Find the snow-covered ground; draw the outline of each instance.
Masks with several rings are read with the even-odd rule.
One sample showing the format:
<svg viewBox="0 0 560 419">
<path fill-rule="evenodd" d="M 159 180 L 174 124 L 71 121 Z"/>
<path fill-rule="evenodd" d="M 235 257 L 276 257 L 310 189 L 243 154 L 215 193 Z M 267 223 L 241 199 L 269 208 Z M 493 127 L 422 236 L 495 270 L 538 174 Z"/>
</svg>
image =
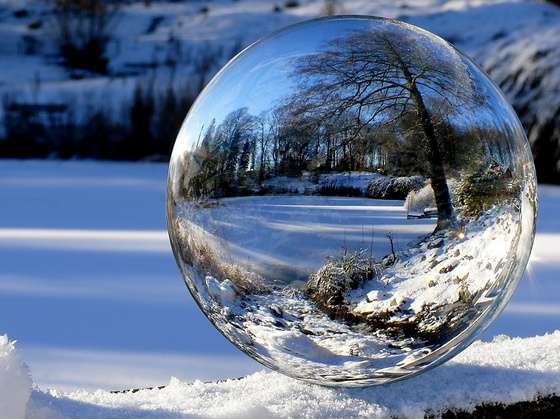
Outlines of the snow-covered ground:
<svg viewBox="0 0 560 419">
<path fill-rule="evenodd" d="M 39 387 L 64 389 L 95 388 L 115 389 L 167 384 L 171 375 L 185 381 L 238 377 L 263 368 L 240 353 L 213 328 L 198 310 L 185 288 L 171 254 L 165 229 L 164 209 L 166 165 L 156 164 L 117 164 L 86 162 L 67 162 L 1 161 L 0 166 L 0 267 L 0 330 L 18 341 L 17 346 Z M 473 403 L 494 395 L 493 386 L 516 399 L 534 394 L 533 389 L 552 390 L 558 381 L 558 334 L 552 336 L 500 344 L 494 347 L 476 346 L 454 362 L 409 382 L 370 392 L 329 390 L 307 386 L 271 373 L 225 384 L 188 386 L 177 382 L 163 393 L 141 393 L 133 397 L 97 393 L 77 392 L 70 399 L 56 399 L 41 392 L 34 392 L 33 403 L 53 403 L 53 409 L 71 412 L 70 417 L 115 417 L 180 417 L 180 412 L 199 413 L 218 397 L 224 397 L 222 416 L 268 413 L 261 408 L 268 403 L 273 411 L 282 407 L 272 402 L 290 394 L 299 393 L 291 408 L 311 411 L 314 400 L 330 401 L 342 410 L 375 412 L 378 404 L 392 409 L 403 408 L 389 393 L 437 385 L 439 398 L 432 406 L 464 397 L 463 389 L 477 387 L 481 389 L 464 403 Z M 560 254 L 557 250 L 560 242 L 560 187 L 541 186 L 538 232 L 528 272 L 505 311 L 483 336 L 487 339 L 499 334 L 527 337 L 553 332 L 560 324 L 559 282 Z M 510 356 L 518 351 L 525 357 L 519 367 L 503 370 Z M 255 392 L 263 377 L 270 381 L 271 392 Z M 543 356 L 518 349 L 531 347 L 552 352 Z M 235 402 L 236 394 L 253 394 L 247 403 Z M 452 380 L 461 381 L 465 387 L 446 388 Z M 154 411 L 141 414 L 141 405 Z M 425 402 L 421 395 L 416 395 L 420 407 Z M 482 364 L 482 358 L 490 354 L 492 359 Z M 179 391 L 186 395 L 183 400 L 176 395 Z M 81 402 L 96 402 L 96 406 L 85 405 Z M 520 382 L 526 383 L 527 387 L 515 387 Z M 551 369 L 545 375 L 538 370 Z"/>
<path fill-rule="evenodd" d="M 34 389 L 32 393 L 26 368 L 21 364 L 9 343 L 0 336 L 0 384 L 3 377 L 9 380 L 10 392 L 0 392 L 0 406 L 10 419 L 24 419 L 23 412 L 27 410 L 27 419 L 80 419 L 167 418 L 171 419 L 208 417 L 217 418 L 242 418 L 249 419 L 306 417 L 311 418 L 424 418 L 426 411 L 436 415 L 448 409 L 470 410 L 484 403 L 511 403 L 534 400 L 539 397 L 560 392 L 560 331 L 544 336 L 512 339 L 505 336 L 498 336 L 488 343 L 477 342 L 451 361 L 418 377 L 386 386 L 363 389 L 333 389 L 306 384 L 272 372 L 258 372 L 239 380 L 229 380 L 216 383 L 184 382 L 172 377 L 165 388 L 115 394 L 101 390 L 90 392 L 82 390 L 66 393 Z M 11 371 L 2 370 L 5 364 L 11 367 Z"/>
<path fill-rule="evenodd" d="M 403 250 L 412 241 L 434 230 L 436 219 L 417 219 L 407 220 L 406 213 L 401 201 L 357 198 L 314 196 L 295 196 L 281 195 L 231 198 L 221 200 L 219 205 L 207 211 L 197 213 L 195 222 L 219 239 L 219 246 L 233 259 L 227 262 L 250 265 L 259 274 L 274 278 L 274 270 L 280 269 L 293 271 L 291 278 L 305 279 L 330 256 L 341 254 L 344 250 L 367 249 L 378 258 L 390 253 L 390 242 L 386 235 L 390 233 L 396 251 Z"/>
<path fill-rule="evenodd" d="M 24 418 L 26 411 L 26 405 L 31 393 L 31 378 L 28 370 L 21 360 L 16 351 L 14 342 L 10 342 L 6 336 L 0 335 L 0 411 L 3 417 L 17 419 Z"/>
<path fill-rule="evenodd" d="M 184 379 L 211 379 L 241 375 L 257 369 L 256 364 L 230 346 L 208 323 L 195 305 L 181 281 L 167 238 L 164 209 L 166 165 L 142 164 L 111 164 L 87 162 L 35 162 L 1 161 L 0 167 L 0 330 L 19 342 L 18 347 L 32 369 L 36 383 L 61 388 L 117 388 L 158 384 L 175 375 Z"/>
<path fill-rule="evenodd" d="M 155 164 L 116 164 L 85 162 L 35 162 L 3 161 L 0 165 L 0 194 L 2 201 L 0 224 L 0 330 L 19 342 L 18 346 L 39 385 L 61 388 L 124 388 L 165 383 L 171 374 L 185 380 L 240 376 L 261 368 L 232 347 L 207 321 L 199 311 L 184 287 L 170 250 L 165 229 L 164 207 L 166 166 Z M 558 329 L 560 316 L 560 284 L 557 280 L 560 257 L 557 247 L 560 242 L 560 187 L 542 186 L 540 190 L 540 214 L 537 237 L 527 276 L 522 282 L 511 303 L 484 336 L 503 334 L 528 337 Z M 294 225 L 305 232 L 302 219 Z M 345 241 L 343 232 L 337 232 L 340 243 Z M 322 227 L 332 235 L 327 220 Z M 359 230 L 356 240 L 363 239 Z"/>
<path fill-rule="evenodd" d="M 164 165 L 121 165 L 86 162 L 0 162 L 0 333 L 8 333 L 31 368 L 34 381 L 43 389 L 125 388 L 164 384 L 174 375 L 185 381 L 241 376 L 263 368 L 234 349 L 203 317 L 184 288 L 169 247 L 164 220 Z M 427 375 L 382 390 L 342 392 L 307 386 L 274 374 L 260 373 L 241 381 L 212 385 L 175 383 L 162 392 L 149 392 L 128 396 L 81 392 L 63 399 L 35 391 L 32 404 L 40 407 L 52 403 L 52 410 L 73 417 L 180 417 L 182 413 L 248 417 L 307 412 L 312 415 L 318 401 L 326 403 L 322 415 L 340 411 L 347 416 L 427 407 L 423 397 L 437 398 L 428 405 L 437 408 L 449 403 L 472 403 L 508 393 L 513 400 L 558 390 L 558 334 L 546 337 L 474 346 L 451 363 Z M 70 80 L 67 72 L 52 60 L 53 47 L 43 1 L 0 0 L 0 95 L 14 95 L 27 101 L 61 101 L 71 103 L 77 111 L 93 103 L 120 109 L 120 102 L 130 99 L 137 80 L 146 78 L 133 70 L 156 61 L 158 78 L 165 86 L 170 77 L 169 67 L 164 64 L 175 44 L 169 39 L 181 39 L 185 53 L 178 63 L 177 86 L 182 86 L 192 69 L 192 50 L 222 48 L 224 60 L 237 44 L 245 45 L 282 26 L 322 14 L 323 0 L 301 1 L 300 7 L 273 14 L 274 0 L 209 1 L 209 14 L 199 13 L 204 2 L 154 2 L 150 8 L 139 2 L 124 6 L 117 26 L 117 41 L 110 49 L 111 76 Z M 338 13 L 372 14 L 403 19 L 440 34 L 470 55 L 502 85 L 509 100 L 519 108 L 529 105 L 523 119 L 542 125 L 559 106 L 558 77 L 560 10 L 540 1 L 464 0 L 371 1 L 351 0 L 342 3 Z M 560 188 L 542 185 L 537 239 L 527 274 L 507 308 L 485 334 L 486 340 L 497 334 L 528 337 L 554 331 L 560 325 L 560 283 L 557 279 L 560 266 Z M 11 370 L 21 377 L 11 344 L 0 338 L 0 373 Z M 23 55 L 25 35 L 38 37 L 43 45 L 36 54 Z M 408 395 L 418 403 L 402 404 L 391 394 Z M 19 19 L 13 12 L 26 5 L 30 15 Z M 28 29 L 28 25 L 38 19 L 43 21 L 42 30 Z M 259 393 L 264 379 L 274 391 Z M 151 34 L 148 29 L 156 19 L 160 22 Z M 22 392 L 25 396 L 26 378 L 21 379 Z M 289 398 L 293 401 L 286 407 L 279 405 Z M 429 395 L 417 391 L 424 388 L 430 389 Z M 17 409 L 17 397 L 9 408 Z M 527 358 L 510 357 L 518 352 Z"/>
</svg>

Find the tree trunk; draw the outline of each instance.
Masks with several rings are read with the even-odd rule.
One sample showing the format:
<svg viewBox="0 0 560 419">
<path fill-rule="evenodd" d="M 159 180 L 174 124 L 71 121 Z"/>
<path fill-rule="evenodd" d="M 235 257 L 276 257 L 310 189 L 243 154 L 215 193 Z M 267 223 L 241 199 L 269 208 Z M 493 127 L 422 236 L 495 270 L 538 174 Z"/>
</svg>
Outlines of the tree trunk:
<svg viewBox="0 0 560 419">
<path fill-rule="evenodd" d="M 415 83 L 411 82 L 411 93 L 417 109 L 417 114 L 420 121 L 425 138 L 427 142 L 427 152 L 430 169 L 430 175 L 431 185 L 434 193 L 438 216 L 436 231 L 447 227 L 455 221 L 453 206 L 452 207 L 451 198 L 446 178 L 442 155 L 439 148 L 433 123 L 426 108 L 422 97 Z"/>
<path fill-rule="evenodd" d="M 436 231 L 447 227 L 455 222 L 455 217 L 450 194 L 446 179 L 442 155 L 438 144 L 434 126 L 421 94 L 413 78 L 402 60 L 399 60 L 401 64 L 402 70 L 409 87 L 411 96 L 416 106 L 417 115 L 419 119 L 427 144 L 427 155 L 429 164 L 431 185 L 434 193 L 438 216 Z"/>
</svg>

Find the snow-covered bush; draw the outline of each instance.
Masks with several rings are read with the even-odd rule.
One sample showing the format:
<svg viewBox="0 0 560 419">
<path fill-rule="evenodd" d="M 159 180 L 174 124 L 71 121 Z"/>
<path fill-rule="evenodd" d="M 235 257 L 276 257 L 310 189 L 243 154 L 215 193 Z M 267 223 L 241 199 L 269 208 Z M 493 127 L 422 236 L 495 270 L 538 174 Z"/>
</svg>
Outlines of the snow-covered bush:
<svg viewBox="0 0 560 419">
<path fill-rule="evenodd" d="M 325 195 L 361 196 L 366 196 L 368 192 L 368 188 L 371 183 L 377 179 L 381 178 L 385 179 L 386 176 L 377 173 L 367 172 L 344 172 L 340 173 L 333 173 L 321 174 L 318 181 L 319 187 L 319 193 Z"/>
<path fill-rule="evenodd" d="M 378 199 L 405 199 L 411 191 L 421 189 L 425 182 L 422 176 L 399 177 L 395 177 L 381 176 L 383 177 L 378 177 L 372 180 L 368 187 L 368 197 Z"/>
<path fill-rule="evenodd" d="M 31 394 L 31 388 L 32 384 L 29 372 L 27 368 L 22 362 L 17 354 L 14 342 L 8 340 L 8 336 L 0 336 L 0 417 L 8 419 L 25 419 L 27 404 Z"/>
<path fill-rule="evenodd" d="M 374 172 L 354 171 L 356 172 L 326 173 L 315 176 L 309 174 L 297 177 L 280 176 L 265 180 L 262 185 L 265 192 L 281 194 L 286 193 L 310 195 L 315 194 L 337 196 L 357 196 L 378 199 L 405 199 L 410 191 L 420 189 L 424 184 L 424 178 L 420 176 L 400 177 L 392 177 Z"/>
<path fill-rule="evenodd" d="M 348 292 L 358 287 L 365 281 L 372 278 L 379 269 L 378 265 L 366 251 L 360 251 L 345 253 L 338 258 L 334 258 L 330 260 L 318 270 L 310 276 L 305 288 L 305 294 L 323 310 L 331 316 L 342 318 L 347 317 L 348 313 L 344 304 L 346 296 Z"/>
<path fill-rule="evenodd" d="M 378 173 L 372 172 L 342 172 L 344 173 L 325 174 L 319 175 L 319 193 L 326 195 L 361 196 L 377 199 L 404 199 L 411 190 L 419 189 L 424 185 L 424 180 L 421 176 L 401 177 L 392 177 Z"/>
</svg>

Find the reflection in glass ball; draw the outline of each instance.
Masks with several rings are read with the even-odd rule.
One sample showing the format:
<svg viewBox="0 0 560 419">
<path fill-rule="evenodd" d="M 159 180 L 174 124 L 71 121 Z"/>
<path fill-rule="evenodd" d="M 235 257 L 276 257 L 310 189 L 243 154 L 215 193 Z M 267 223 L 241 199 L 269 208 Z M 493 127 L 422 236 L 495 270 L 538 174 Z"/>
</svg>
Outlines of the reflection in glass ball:
<svg viewBox="0 0 560 419">
<path fill-rule="evenodd" d="M 320 384 L 352 386 L 379 384 L 403 378 L 439 364 L 467 346 L 501 311 L 523 274 L 533 241 L 536 206 L 536 184 L 531 154 L 521 125 L 505 99 L 478 67 L 443 40 L 419 28 L 393 20 L 361 17 L 342 17 L 305 22 L 288 28 L 254 44 L 231 61 L 211 82 L 190 110 L 175 144 L 168 178 L 168 223 L 173 249 L 189 290 L 212 323 L 236 346 L 263 364 L 291 376 Z"/>
</svg>

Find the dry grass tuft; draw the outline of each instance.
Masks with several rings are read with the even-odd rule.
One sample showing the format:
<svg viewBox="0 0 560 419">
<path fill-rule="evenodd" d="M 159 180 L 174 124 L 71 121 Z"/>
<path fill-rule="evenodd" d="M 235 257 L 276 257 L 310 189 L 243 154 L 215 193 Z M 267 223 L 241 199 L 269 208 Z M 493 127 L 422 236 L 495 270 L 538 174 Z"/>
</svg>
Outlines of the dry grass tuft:
<svg viewBox="0 0 560 419">
<path fill-rule="evenodd" d="M 238 292 L 245 294 L 259 294 L 266 293 L 268 290 L 264 284 L 265 280 L 259 275 L 238 264 L 226 262 L 224 257 L 221 257 L 218 250 L 213 246 L 212 239 L 204 233 L 193 228 L 186 228 L 181 224 L 179 228 L 180 234 L 179 244 L 184 262 L 205 273 L 212 276 L 221 282 L 228 279 L 234 284 Z"/>
</svg>

